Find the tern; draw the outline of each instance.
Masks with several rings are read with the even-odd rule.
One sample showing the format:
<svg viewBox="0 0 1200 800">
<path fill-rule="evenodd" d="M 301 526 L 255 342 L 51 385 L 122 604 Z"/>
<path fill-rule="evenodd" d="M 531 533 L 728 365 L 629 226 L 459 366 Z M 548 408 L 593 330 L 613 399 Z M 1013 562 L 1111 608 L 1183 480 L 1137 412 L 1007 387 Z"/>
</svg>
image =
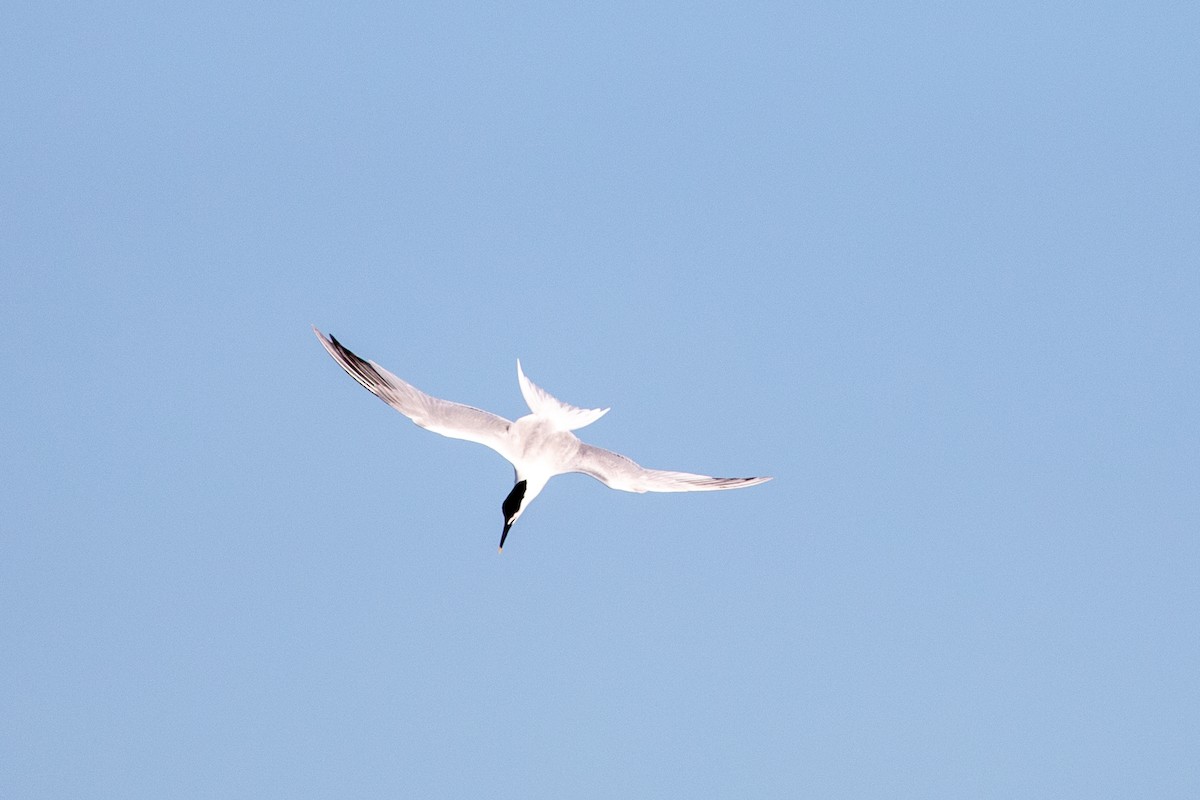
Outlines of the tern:
<svg viewBox="0 0 1200 800">
<path fill-rule="evenodd" d="M 332 336 L 327 336 L 313 325 L 313 331 L 333 359 L 362 386 L 421 427 L 447 437 L 475 442 L 493 449 L 514 466 L 514 486 L 502 503 L 503 527 L 498 550 L 502 552 L 508 532 L 553 476 L 573 472 L 587 475 L 614 489 L 636 493 L 709 491 L 743 488 L 767 482 L 771 477 L 721 478 L 689 473 L 644 468 L 623 455 L 584 443 L 571 432 L 596 421 L 611 409 L 583 409 L 558 400 L 526 378 L 518 358 L 517 371 L 520 390 L 532 413 L 512 421 L 483 410 L 427 395 L 372 361 L 361 359 Z"/>
</svg>

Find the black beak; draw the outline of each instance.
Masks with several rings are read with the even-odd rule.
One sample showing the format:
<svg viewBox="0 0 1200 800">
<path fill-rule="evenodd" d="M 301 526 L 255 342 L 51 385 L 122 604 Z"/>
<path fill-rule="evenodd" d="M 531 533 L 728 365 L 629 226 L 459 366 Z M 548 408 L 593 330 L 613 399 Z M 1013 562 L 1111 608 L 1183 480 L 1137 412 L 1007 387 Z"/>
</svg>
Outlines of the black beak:
<svg viewBox="0 0 1200 800">
<path fill-rule="evenodd" d="M 505 541 L 506 538 L 512 525 L 510 522 L 506 522 L 503 528 L 502 535 L 500 539 L 499 548 L 499 552 L 502 552 Z"/>
</svg>

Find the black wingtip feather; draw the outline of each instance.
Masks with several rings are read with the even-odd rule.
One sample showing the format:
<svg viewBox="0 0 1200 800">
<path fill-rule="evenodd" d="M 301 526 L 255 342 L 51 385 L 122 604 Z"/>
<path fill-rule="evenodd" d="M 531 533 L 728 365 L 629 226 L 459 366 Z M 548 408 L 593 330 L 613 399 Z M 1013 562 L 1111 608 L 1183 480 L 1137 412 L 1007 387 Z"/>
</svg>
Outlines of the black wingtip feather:
<svg viewBox="0 0 1200 800">
<path fill-rule="evenodd" d="M 328 340 L 336 352 L 338 362 L 349 375 L 353 377 L 366 388 L 376 394 L 379 387 L 386 386 L 387 382 L 370 363 L 358 356 L 337 340 L 335 336 L 328 334 Z"/>
</svg>

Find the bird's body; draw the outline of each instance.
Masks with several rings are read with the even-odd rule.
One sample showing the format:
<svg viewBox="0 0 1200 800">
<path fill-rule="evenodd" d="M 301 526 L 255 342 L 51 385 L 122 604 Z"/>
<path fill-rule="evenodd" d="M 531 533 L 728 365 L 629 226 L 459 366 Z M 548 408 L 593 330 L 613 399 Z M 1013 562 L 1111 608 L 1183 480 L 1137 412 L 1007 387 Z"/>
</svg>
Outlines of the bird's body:
<svg viewBox="0 0 1200 800">
<path fill-rule="evenodd" d="M 381 367 L 354 354 L 334 338 L 312 328 L 329 354 L 360 384 L 420 426 L 445 436 L 476 442 L 495 450 L 515 467 L 515 485 L 502 506 L 505 522 L 500 544 L 501 551 L 510 527 L 554 475 L 575 472 L 586 474 L 615 489 L 633 492 L 707 491 L 740 488 L 766 482 L 770 477 L 724 478 L 643 468 L 622 455 L 583 443 L 572 431 L 585 426 L 602 417 L 609 409 L 581 409 L 559 401 L 528 379 L 517 361 L 519 385 L 531 412 L 513 422 L 486 411 L 429 396 Z"/>
</svg>

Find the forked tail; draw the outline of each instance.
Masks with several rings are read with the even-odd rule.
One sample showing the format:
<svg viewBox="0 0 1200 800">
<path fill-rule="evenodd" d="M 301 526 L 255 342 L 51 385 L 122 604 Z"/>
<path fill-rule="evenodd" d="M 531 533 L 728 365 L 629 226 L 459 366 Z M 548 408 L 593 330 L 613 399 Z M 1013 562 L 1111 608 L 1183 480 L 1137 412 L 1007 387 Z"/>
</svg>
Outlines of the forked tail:
<svg viewBox="0 0 1200 800">
<path fill-rule="evenodd" d="M 610 409 L 587 409 L 576 407 L 558 400 L 526 377 L 518 358 L 517 365 L 519 382 L 522 394 L 531 411 L 535 414 L 556 421 L 563 429 L 572 430 L 584 427 L 594 422 L 607 413 Z"/>
</svg>

